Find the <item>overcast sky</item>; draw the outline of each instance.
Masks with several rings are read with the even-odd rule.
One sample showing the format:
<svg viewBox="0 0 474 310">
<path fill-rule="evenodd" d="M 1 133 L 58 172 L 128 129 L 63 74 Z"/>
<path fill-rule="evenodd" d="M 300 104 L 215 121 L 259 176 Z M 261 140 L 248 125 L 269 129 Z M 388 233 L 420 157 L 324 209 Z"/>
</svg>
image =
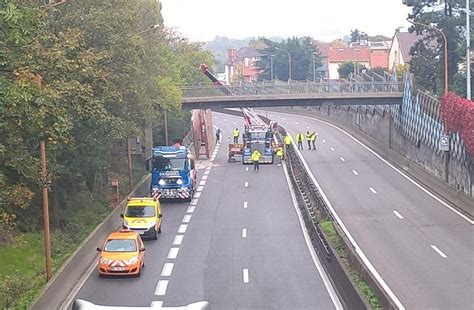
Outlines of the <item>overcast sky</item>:
<svg viewBox="0 0 474 310">
<path fill-rule="evenodd" d="M 316 39 L 328 41 L 339 38 L 350 33 L 351 29 L 357 28 L 371 35 L 381 34 L 392 37 L 396 27 L 408 25 L 406 18 L 411 9 L 402 4 L 402 0 L 257 0 L 160 0 L 163 7 L 162 11 L 166 26 L 174 28 L 183 36 L 193 41 L 210 41 L 217 35 L 232 38 L 240 38 L 261 36 L 272 37 L 310 36 Z"/>
</svg>

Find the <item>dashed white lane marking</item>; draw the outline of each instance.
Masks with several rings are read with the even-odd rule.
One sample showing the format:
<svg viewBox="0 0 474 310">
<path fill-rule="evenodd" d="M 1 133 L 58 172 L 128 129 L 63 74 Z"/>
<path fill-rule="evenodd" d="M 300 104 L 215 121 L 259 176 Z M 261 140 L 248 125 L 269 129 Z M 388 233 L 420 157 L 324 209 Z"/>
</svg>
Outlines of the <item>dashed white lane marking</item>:
<svg viewBox="0 0 474 310">
<path fill-rule="evenodd" d="M 199 192 L 203 191 L 204 187 L 205 186 L 198 186 L 196 190 L 198 192 Z"/>
<path fill-rule="evenodd" d="M 246 238 L 247 236 L 247 230 L 248 229 L 244 228 L 242 230 L 242 238 Z"/>
<path fill-rule="evenodd" d="M 167 288 L 169 280 L 160 280 L 157 285 L 155 292 L 155 295 L 158 296 L 164 296 L 166 293 Z"/>
<path fill-rule="evenodd" d="M 294 123 L 298 125 L 300 123 L 298 121 L 294 121 L 296 122 Z"/>
<path fill-rule="evenodd" d="M 171 276 L 174 265 L 174 263 L 165 263 L 163 267 L 161 272 L 161 276 L 165 276 L 167 277 Z"/>
<path fill-rule="evenodd" d="M 210 171 L 208 170 L 207 169 L 204 173 L 204 176 L 209 175 Z"/>
<path fill-rule="evenodd" d="M 404 218 L 398 211 L 394 210 L 393 209 L 393 213 L 400 219 L 404 219 Z"/>
<path fill-rule="evenodd" d="M 229 119 L 225 119 L 223 120 L 227 122 L 228 120 Z"/>
<path fill-rule="evenodd" d="M 246 201 L 244 201 L 243 207 L 246 208 L 248 207 L 248 202 Z"/>
<path fill-rule="evenodd" d="M 345 159 L 342 157 L 340 157 L 340 160 L 343 162 L 345 162 Z"/>
<path fill-rule="evenodd" d="M 245 171 L 249 171 L 249 167 L 245 167 Z"/>
<path fill-rule="evenodd" d="M 352 171 L 354 174 L 354 175 L 358 176 L 359 174 L 356 170 L 352 170 Z"/>
<path fill-rule="evenodd" d="M 326 140 L 324 139 L 322 139 L 323 143 L 326 143 Z"/>
<path fill-rule="evenodd" d="M 374 194 L 378 193 L 377 192 L 374 188 L 370 187 L 369 186 L 369 190 Z"/>
<path fill-rule="evenodd" d="M 330 149 L 331 151 L 335 151 L 335 150 L 332 146 Z"/>
<path fill-rule="evenodd" d="M 150 306 L 153 308 L 155 308 L 159 309 L 163 307 L 163 301 L 152 301 Z"/>
<path fill-rule="evenodd" d="M 205 180 L 201 180 L 199 184 L 200 186 L 204 186 L 206 183 L 206 181 Z"/>
<path fill-rule="evenodd" d="M 187 229 L 188 225 L 186 224 L 182 224 L 179 226 L 178 233 L 185 233 Z"/>
<path fill-rule="evenodd" d="M 173 245 L 181 245 L 182 242 L 184 237 L 183 235 L 176 235 L 173 241 Z"/>
<path fill-rule="evenodd" d="M 282 117 L 282 119 L 286 121 L 287 119 L 288 118 Z"/>
<path fill-rule="evenodd" d="M 194 195 L 195 198 L 200 198 L 201 194 L 201 192 L 196 192 Z"/>
<path fill-rule="evenodd" d="M 203 175 L 202 178 L 202 180 L 207 180 L 209 176 L 208 177 L 208 173 L 207 175 Z"/>
<path fill-rule="evenodd" d="M 211 171 L 211 166 L 208 166 L 208 168 L 207 166 L 205 170 L 209 171 L 210 169 Z"/>
<path fill-rule="evenodd" d="M 308 129 L 310 129 L 310 127 L 308 126 L 305 127 Z"/>
<path fill-rule="evenodd" d="M 247 183 L 249 182 L 245 182 L 244 184 L 244 188 L 245 186 L 247 188 L 249 184 Z"/>
<path fill-rule="evenodd" d="M 187 213 L 193 213 L 195 209 L 195 206 L 189 206 L 187 210 Z"/>
<path fill-rule="evenodd" d="M 176 259 L 177 256 L 179 251 L 179 248 L 171 248 L 167 256 L 168 259 Z"/>
<path fill-rule="evenodd" d="M 447 258 L 447 255 L 442 252 L 437 246 L 433 245 L 431 245 L 431 248 L 438 253 L 441 257 L 446 258 Z"/>
<path fill-rule="evenodd" d="M 249 283 L 249 274 L 248 269 L 243 269 L 243 282 L 245 283 Z"/>
<path fill-rule="evenodd" d="M 192 205 L 197 205 L 199 200 L 200 199 L 192 199 L 191 203 L 189 204 Z"/>
<path fill-rule="evenodd" d="M 235 125 L 237 125 L 237 123 L 235 122 L 232 123 Z"/>
<path fill-rule="evenodd" d="M 189 223 L 192 216 L 193 215 L 186 214 L 188 215 L 184 215 L 182 222 L 185 223 Z"/>
</svg>

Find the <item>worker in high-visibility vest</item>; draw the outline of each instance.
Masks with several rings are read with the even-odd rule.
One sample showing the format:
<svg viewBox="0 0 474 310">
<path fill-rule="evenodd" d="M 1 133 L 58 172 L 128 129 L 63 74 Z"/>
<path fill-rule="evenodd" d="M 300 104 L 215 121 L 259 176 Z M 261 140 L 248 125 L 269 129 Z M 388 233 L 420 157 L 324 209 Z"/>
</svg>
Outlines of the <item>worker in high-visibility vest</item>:
<svg viewBox="0 0 474 310">
<path fill-rule="evenodd" d="M 298 150 L 303 150 L 303 148 L 304 134 L 301 132 L 299 132 L 296 137 L 298 146 Z"/>
<path fill-rule="evenodd" d="M 233 132 L 234 144 L 238 144 L 239 133 L 239 129 L 237 127 Z"/>
<path fill-rule="evenodd" d="M 315 144 L 317 137 L 317 133 L 313 131 L 311 135 L 312 135 L 311 140 L 313 148 L 313 150 L 316 150 Z"/>
<path fill-rule="evenodd" d="M 257 150 L 255 149 L 252 154 L 251 157 L 252 162 L 253 160 L 254 167 L 254 171 L 259 171 L 259 161 L 261 157 L 261 153 Z"/>
<path fill-rule="evenodd" d="M 311 134 L 310 131 L 307 131 L 306 133 L 306 137 L 308 145 L 308 149 L 311 150 L 312 132 Z"/>
<path fill-rule="evenodd" d="M 278 147 L 276 151 L 276 154 L 279 159 L 278 167 L 279 166 L 281 166 L 284 155 L 284 151 L 282 147 Z"/>
<path fill-rule="evenodd" d="M 292 138 L 290 134 L 288 133 L 287 133 L 284 138 L 285 147 L 287 150 L 290 146 L 291 148 L 292 142 Z"/>
</svg>

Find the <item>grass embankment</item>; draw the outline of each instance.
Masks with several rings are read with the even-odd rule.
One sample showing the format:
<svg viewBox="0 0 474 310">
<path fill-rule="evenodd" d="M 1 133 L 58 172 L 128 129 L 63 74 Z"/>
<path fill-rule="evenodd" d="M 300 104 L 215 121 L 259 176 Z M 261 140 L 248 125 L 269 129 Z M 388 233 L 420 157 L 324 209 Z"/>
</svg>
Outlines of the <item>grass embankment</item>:
<svg viewBox="0 0 474 310">
<path fill-rule="evenodd" d="M 0 309 L 27 309 L 33 300 L 39 295 L 45 284 L 44 240 L 42 231 L 37 232 L 17 233 L 12 243 L 6 244 L 0 244 Z M 61 229 L 52 229 L 52 257 L 53 273 L 62 265 L 78 246 L 89 234 L 111 211 L 110 192 L 102 195 L 85 192 L 75 196 L 73 206 L 87 206 L 79 208 L 71 208 L 61 211 L 63 221 Z M 134 186 L 145 174 L 143 160 L 135 162 L 133 168 Z M 125 198 L 128 188 L 128 177 L 123 175 L 123 171 L 119 171 L 116 175 L 120 183 L 120 199 Z"/>
<path fill-rule="evenodd" d="M 365 297 L 372 309 L 381 309 L 381 307 L 378 299 L 371 288 L 370 288 L 362 277 L 357 271 L 352 268 L 348 259 L 348 256 L 343 246 L 342 241 L 335 229 L 332 221 L 325 221 L 320 223 L 320 226 L 325 233 L 328 237 L 334 248 L 344 264 L 346 269 L 349 273 L 356 284 L 359 290 Z"/>
</svg>

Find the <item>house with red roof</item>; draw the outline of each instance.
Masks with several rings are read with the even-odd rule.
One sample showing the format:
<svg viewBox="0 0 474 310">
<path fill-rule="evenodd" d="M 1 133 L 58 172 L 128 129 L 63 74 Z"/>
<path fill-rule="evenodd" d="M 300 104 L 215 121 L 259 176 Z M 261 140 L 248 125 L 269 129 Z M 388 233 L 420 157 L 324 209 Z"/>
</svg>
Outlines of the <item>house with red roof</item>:
<svg viewBox="0 0 474 310">
<path fill-rule="evenodd" d="M 352 62 L 357 63 L 366 67 L 370 69 L 370 65 L 371 57 L 370 48 L 366 46 L 339 46 L 339 47 L 332 45 L 329 50 L 328 59 L 328 63 L 329 79 L 339 79 L 339 74 L 338 70 L 340 65 L 345 62 Z"/>
</svg>

